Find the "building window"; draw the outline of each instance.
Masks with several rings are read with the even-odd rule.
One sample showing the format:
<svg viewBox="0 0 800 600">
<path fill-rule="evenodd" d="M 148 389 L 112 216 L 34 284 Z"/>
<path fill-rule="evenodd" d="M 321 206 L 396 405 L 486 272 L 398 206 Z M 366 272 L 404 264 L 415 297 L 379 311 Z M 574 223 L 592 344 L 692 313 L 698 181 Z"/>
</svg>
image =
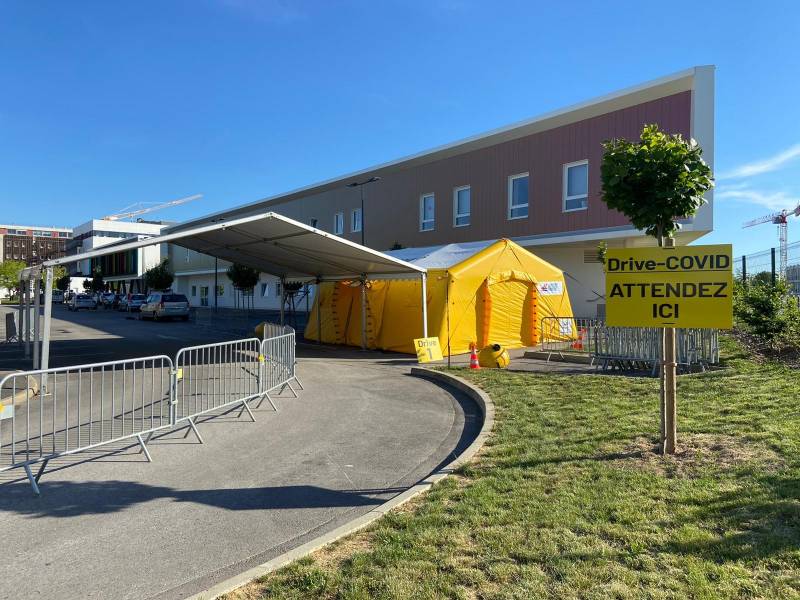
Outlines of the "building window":
<svg viewBox="0 0 800 600">
<path fill-rule="evenodd" d="M 196 297 L 197 293 L 197 286 L 193 285 L 191 287 L 191 295 L 192 297 Z M 207 292 L 207 289 L 206 290 Z"/>
<path fill-rule="evenodd" d="M 435 223 L 435 199 L 434 194 L 423 194 L 420 199 L 420 231 L 429 231 L 434 229 Z"/>
<path fill-rule="evenodd" d="M 588 208 L 588 160 L 583 160 L 573 163 L 565 164 L 563 171 L 563 212 L 580 210 L 584 210 Z"/>
<path fill-rule="evenodd" d="M 217 285 L 217 297 L 221 297 L 224 296 L 224 285 L 220 284 L 221 285 Z"/>
<path fill-rule="evenodd" d="M 334 225 L 333 230 L 334 234 L 338 235 L 342 235 L 344 230 L 344 213 L 340 212 L 339 213 L 335 213 L 334 218 Z"/>
<path fill-rule="evenodd" d="M 508 201 L 509 205 L 508 214 L 508 219 L 528 218 L 529 210 L 529 173 L 523 173 L 515 175 L 509 177 L 508 184 Z"/>
<path fill-rule="evenodd" d="M 318 223 L 318 220 L 315 218 L 310 218 L 309 221 L 309 225 L 312 227 L 316 228 Z"/>
<path fill-rule="evenodd" d="M 462 186 L 454 189 L 454 207 L 453 211 L 454 215 L 454 226 L 457 227 L 466 226 L 470 224 L 471 198 L 471 190 L 470 186 Z"/>
<path fill-rule="evenodd" d="M 261 295 L 262 297 L 266 297 L 268 296 L 269 286 L 268 288 L 268 283 L 261 283 Z"/>
<path fill-rule="evenodd" d="M 200 286 L 200 305 L 205 307 L 209 306 L 209 286 Z"/>
<path fill-rule="evenodd" d="M 281 293 L 281 286 L 280 282 L 276 282 L 275 285 L 275 297 L 280 297 Z"/>
<path fill-rule="evenodd" d="M 351 232 L 360 232 L 362 229 L 362 215 L 361 208 L 357 208 L 352 211 L 351 216 Z"/>
</svg>

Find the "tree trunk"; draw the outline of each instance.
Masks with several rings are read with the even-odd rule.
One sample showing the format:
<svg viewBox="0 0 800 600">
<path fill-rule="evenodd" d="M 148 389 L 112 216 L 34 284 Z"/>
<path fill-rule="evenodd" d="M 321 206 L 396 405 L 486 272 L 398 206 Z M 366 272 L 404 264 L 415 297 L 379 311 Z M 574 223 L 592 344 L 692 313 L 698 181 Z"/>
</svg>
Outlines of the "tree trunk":
<svg viewBox="0 0 800 600">
<path fill-rule="evenodd" d="M 664 328 L 663 337 L 664 341 L 663 366 L 662 370 L 663 376 L 663 396 L 662 409 L 664 416 L 662 433 L 663 437 L 662 450 L 664 454 L 675 454 L 677 431 L 676 423 L 677 419 L 676 402 L 676 328 Z M 666 248 L 675 248 L 675 238 L 668 238 L 664 240 Z"/>
</svg>

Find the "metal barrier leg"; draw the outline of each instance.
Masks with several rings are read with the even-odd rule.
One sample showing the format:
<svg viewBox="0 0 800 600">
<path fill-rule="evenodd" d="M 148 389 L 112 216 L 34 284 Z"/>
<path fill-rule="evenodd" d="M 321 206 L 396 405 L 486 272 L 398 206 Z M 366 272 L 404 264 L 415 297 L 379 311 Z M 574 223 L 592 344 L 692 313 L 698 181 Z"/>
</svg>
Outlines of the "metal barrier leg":
<svg viewBox="0 0 800 600">
<path fill-rule="evenodd" d="M 44 472 L 46 467 L 49 462 L 49 459 L 45 459 L 42 463 L 35 477 L 35 481 L 38 483 L 40 480 Z"/>
<path fill-rule="evenodd" d="M 240 416 L 245 411 L 247 412 L 253 422 L 257 422 L 251 410 L 248 405 L 246 400 L 242 400 L 242 405 L 243 409 L 241 413 L 240 411 Z"/>
<path fill-rule="evenodd" d="M 194 433 L 198 439 L 199 443 L 203 444 L 205 442 L 204 441 L 198 430 L 196 426 L 193 418 L 188 418 L 187 421 L 188 419 L 189 426 Z M 187 430 L 187 434 L 188 436 L 188 432 Z"/>
<path fill-rule="evenodd" d="M 301 382 L 297 376 L 294 376 L 294 379 L 299 387 L 300 390 L 304 390 L 305 389 Z"/>
<path fill-rule="evenodd" d="M 290 382 L 288 381 L 287 380 L 286 385 L 290 390 L 295 398 L 299 398 L 298 394 L 297 393 L 293 387 L 292 387 Z"/>
<path fill-rule="evenodd" d="M 265 392 L 262 397 L 259 401 L 257 408 L 260 408 L 262 402 L 265 397 L 269 402 L 273 408 L 276 413 L 278 410 L 271 397 L 269 394 Z"/>
<path fill-rule="evenodd" d="M 152 458 L 141 435 L 137 435 L 136 437 L 140 445 L 140 453 L 144 453 L 146 458 L 148 462 L 152 462 Z"/>
<path fill-rule="evenodd" d="M 27 477 L 35 495 L 40 496 L 40 490 L 37 482 L 35 477 L 34 477 L 30 468 L 30 465 L 26 464 L 24 467 Z"/>
</svg>

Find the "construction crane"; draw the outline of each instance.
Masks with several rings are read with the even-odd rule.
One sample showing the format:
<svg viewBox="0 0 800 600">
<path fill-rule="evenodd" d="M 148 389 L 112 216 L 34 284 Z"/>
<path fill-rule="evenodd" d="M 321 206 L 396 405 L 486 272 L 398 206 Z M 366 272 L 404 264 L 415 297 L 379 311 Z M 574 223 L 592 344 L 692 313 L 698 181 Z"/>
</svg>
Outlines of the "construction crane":
<svg viewBox="0 0 800 600">
<path fill-rule="evenodd" d="M 743 224 L 743 228 L 745 228 L 765 223 L 771 223 L 778 226 L 779 244 L 779 273 L 780 277 L 785 278 L 787 269 L 788 257 L 788 216 L 800 216 L 800 204 L 793 209 L 787 209 L 754 219 Z"/>
<path fill-rule="evenodd" d="M 144 207 L 142 203 L 138 203 L 125 208 L 122 212 L 102 217 L 103 220 L 114 221 L 131 218 L 144 214 L 187 203 L 202 198 L 202 193 L 171 201 L 158 204 L 154 206 Z M 137 206 L 141 207 L 134 210 L 128 210 Z"/>
</svg>

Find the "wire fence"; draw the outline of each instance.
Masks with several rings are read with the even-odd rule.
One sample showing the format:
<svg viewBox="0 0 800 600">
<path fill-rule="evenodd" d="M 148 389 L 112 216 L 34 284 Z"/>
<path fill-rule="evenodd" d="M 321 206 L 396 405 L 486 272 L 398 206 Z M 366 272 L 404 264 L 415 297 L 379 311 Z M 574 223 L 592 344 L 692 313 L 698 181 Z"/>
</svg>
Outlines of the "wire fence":
<svg viewBox="0 0 800 600">
<path fill-rule="evenodd" d="M 737 279 L 748 282 L 760 280 L 767 281 L 774 281 L 780 277 L 780 248 L 770 248 L 765 250 L 745 255 L 737 256 L 734 260 L 734 274 Z M 787 265 L 785 277 L 794 295 L 800 296 L 800 242 L 795 242 L 787 246 Z"/>
</svg>

